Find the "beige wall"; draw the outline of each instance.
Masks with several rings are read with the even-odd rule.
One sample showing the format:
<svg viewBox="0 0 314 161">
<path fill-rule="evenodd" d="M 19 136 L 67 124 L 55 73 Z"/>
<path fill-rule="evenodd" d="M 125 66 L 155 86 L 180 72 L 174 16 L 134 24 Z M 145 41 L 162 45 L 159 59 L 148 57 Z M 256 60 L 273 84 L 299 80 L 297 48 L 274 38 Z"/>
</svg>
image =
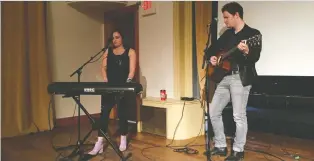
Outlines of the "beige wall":
<svg viewBox="0 0 314 161">
<path fill-rule="evenodd" d="M 48 9 L 49 46 L 52 53 L 51 61 L 53 69 L 53 81 L 57 82 L 64 81 L 68 82 L 77 81 L 77 76 L 70 78 L 69 75 L 77 68 L 103 47 L 103 24 L 77 11 L 71 7 L 65 2 L 51 2 Z M 155 97 L 159 97 L 159 90 L 163 88 L 166 89 L 169 97 L 173 97 L 173 34 L 172 13 L 173 11 L 172 2 L 156 2 L 157 14 L 146 17 L 141 16 L 142 9 L 139 15 L 140 47 L 139 51 L 140 55 L 141 78 L 141 83 L 147 84 L 146 96 Z M 72 98 L 63 98 L 59 94 L 55 99 L 56 112 L 57 118 L 72 117 L 75 104 Z M 85 67 L 81 77 L 81 82 L 92 81 L 102 81 L 99 67 L 100 61 Z M 95 113 L 99 113 L 100 96 L 81 96 L 81 102 L 91 114 Z"/>
<path fill-rule="evenodd" d="M 2 91 L 1 88 L 2 85 L 1 80 L 2 80 L 1 77 L 1 69 L 2 65 L 1 64 L 1 60 L 2 54 L 0 54 L 0 85 L 1 83 L 0 90 L 0 103 L 1 101 L 0 108 L 0 121 L 1 119 L 1 115 L 2 117 L 1 113 L 2 109 L 1 111 L 2 107 L 1 109 L 2 105 L 1 107 L 2 102 L 1 98 L 2 100 L 1 91 Z M 1 32 L 0 33 L 0 38 L 1 36 L 0 43 L 0 49 L 1 47 L 2 41 L 1 43 L 2 39 Z M 1 16 L 1 12 L 2 14 L 1 7 L 1 1 L 0 4 L 0 18 Z M 0 27 L 0 31 L 2 31 L 1 28 L 1 24 Z"/>
<path fill-rule="evenodd" d="M 142 15 L 143 10 L 140 8 L 139 21 L 139 49 L 140 59 L 139 57 L 141 76 L 141 83 L 147 88 L 145 95 L 148 97 L 160 97 L 160 89 L 166 89 L 169 98 L 173 98 L 174 79 L 173 60 L 173 2 L 154 2 L 156 6 L 156 14 L 144 17 Z"/>
<path fill-rule="evenodd" d="M 104 46 L 103 35 L 103 24 L 75 10 L 64 2 L 50 2 L 48 9 L 48 31 L 49 49 L 51 53 L 50 62 L 52 66 L 53 76 L 53 82 L 73 82 L 77 81 L 77 77 L 69 77 L 70 74 L 97 52 Z M 174 86 L 173 77 L 173 11 L 172 2 L 156 2 L 157 14 L 146 17 L 141 17 L 141 9 L 139 16 L 140 46 L 139 53 L 140 53 L 141 81 L 142 85 L 147 82 L 147 91 L 146 96 L 153 97 L 159 97 L 159 90 L 164 87 L 168 93 L 168 97 L 173 97 L 173 90 Z M 72 98 L 63 98 L 59 95 L 55 96 L 56 117 L 59 118 L 71 117 L 73 115 L 75 104 Z M 94 82 L 102 81 L 99 67 L 100 61 L 86 66 L 82 73 L 81 80 L 83 82 L 89 81 Z M 100 112 L 100 96 L 81 96 L 81 102 L 91 114 Z M 195 123 L 183 121 L 180 126 L 192 130 L 192 126 L 198 129 L 188 133 L 184 132 L 175 139 L 180 139 L 192 136 L 197 135 L 200 119 L 196 119 Z M 168 116 L 174 120 L 168 121 L 177 124 L 177 117 Z M 181 105 L 175 108 L 181 111 Z M 167 128 L 171 128 L 173 126 L 167 126 Z M 179 128 L 179 131 L 185 129 Z M 168 129 L 170 132 L 174 129 Z M 82 116 L 85 113 L 81 112 Z M 199 112 L 194 113 L 199 115 Z"/>
<path fill-rule="evenodd" d="M 50 51 L 53 75 L 53 82 L 73 82 L 77 81 L 77 75 L 70 77 L 70 74 L 88 60 L 92 56 L 101 50 L 103 46 L 103 24 L 92 19 L 70 7 L 66 2 L 49 2 L 48 15 L 49 47 Z M 71 117 L 74 111 L 75 103 L 72 98 L 62 98 L 62 96 L 60 95 L 55 96 L 56 116 L 58 118 Z M 92 82 L 101 81 L 100 66 L 100 60 L 98 62 L 86 65 L 82 72 L 81 79 L 82 82 Z M 100 96 L 81 96 L 81 101 L 87 110 L 91 114 L 100 112 Z M 85 114 L 82 111 L 81 114 Z"/>
<path fill-rule="evenodd" d="M 103 24 L 70 7 L 66 2 L 51 2 L 48 9 L 49 46 L 52 53 L 51 61 L 53 69 L 53 81 L 58 82 L 66 81 L 67 82 L 77 81 L 77 76 L 70 78 L 69 75 L 76 69 L 104 46 L 103 42 Z M 147 84 L 146 96 L 151 97 L 159 97 L 159 90 L 163 88 L 167 90 L 169 99 L 173 97 L 173 34 L 173 9 L 172 2 L 156 2 L 157 14 L 146 17 L 142 17 L 140 9 L 139 20 L 139 41 L 140 45 L 139 50 L 140 55 L 141 81 L 142 84 Z M 71 117 L 73 115 L 75 104 L 74 100 L 70 98 L 63 98 L 59 95 L 55 97 L 56 114 L 57 118 Z M 101 60 L 95 63 L 87 65 L 83 71 L 81 78 L 81 82 L 92 81 L 90 82 L 102 81 L 100 70 L 100 66 Z M 91 114 L 100 112 L 100 96 L 81 96 L 81 102 Z"/>
</svg>

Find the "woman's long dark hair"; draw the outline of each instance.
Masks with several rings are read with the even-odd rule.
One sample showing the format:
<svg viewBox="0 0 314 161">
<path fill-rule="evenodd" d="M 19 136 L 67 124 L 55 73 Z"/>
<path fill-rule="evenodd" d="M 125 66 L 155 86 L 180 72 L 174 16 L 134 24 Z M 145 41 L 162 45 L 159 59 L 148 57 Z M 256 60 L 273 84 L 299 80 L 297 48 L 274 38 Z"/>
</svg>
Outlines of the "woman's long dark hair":
<svg viewBox="0 0 314 161">
<path fill-rule="evenodd" d="M 113 32 L 111 33 L 111 37 L 113 40 L 113 35 L 116 31 L 117 32 L 121 35 L 122 41 L 122 43 L 125 49 L 132 47 L 129 45 L 129 39 L 127 39 L 122 31 L 118 29 L 117 29 L 113 30 Z"/>
</svg>

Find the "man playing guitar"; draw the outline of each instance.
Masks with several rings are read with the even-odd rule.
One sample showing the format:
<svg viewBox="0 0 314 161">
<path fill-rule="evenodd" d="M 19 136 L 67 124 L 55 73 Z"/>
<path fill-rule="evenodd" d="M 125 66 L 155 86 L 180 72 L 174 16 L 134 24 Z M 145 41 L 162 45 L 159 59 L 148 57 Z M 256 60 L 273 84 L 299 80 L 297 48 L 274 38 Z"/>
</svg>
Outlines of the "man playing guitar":
<svg viewBox="0 0 314 161">
<path fill-rule="evenodd" d="M 216 79 L 217 86 L 211 103 L 209 109 L 210 118 L 215 136 L 214 139 L 215 146 L 211 152 L 211 155 L 216 155 L 227 156 L 227 147 L 222 118 L 222 111 L 231 99 L 232 103 L 234 120 L 236 124 L 236 130 L 231 155 L 226 158 L 226 161 L 238 161 L 244 159 L 244 147 L 246 143 L 246 139 L 248 127 L 247 122 L 246 109 L 249 93 L 254 79 L 257 75 L 255 67 L 255 63 L 259 60 L 261 51 L 261 41 L 258 42 L 259 45 L 251 46 L 244 41 L 255 35 L 261 35 L 259 30 L 250 27 L 243 21 L 243 9 L 241 5 L 235 2 L 230 2 L 222 7 L 221 12 L 222 10 L 225 25 L 228 29 L 223 33 L 217 41 L 212 44 L 206 54 L 210 61 L 212 67 L 217 68 L 218 63 L 216 54 L 221 51 L 226 51 L 234 48 L 233 52 L 225 60 L 229 65 L 229 70 L 224 70 L 226 71 L 220 79 Z"/>
</svg>

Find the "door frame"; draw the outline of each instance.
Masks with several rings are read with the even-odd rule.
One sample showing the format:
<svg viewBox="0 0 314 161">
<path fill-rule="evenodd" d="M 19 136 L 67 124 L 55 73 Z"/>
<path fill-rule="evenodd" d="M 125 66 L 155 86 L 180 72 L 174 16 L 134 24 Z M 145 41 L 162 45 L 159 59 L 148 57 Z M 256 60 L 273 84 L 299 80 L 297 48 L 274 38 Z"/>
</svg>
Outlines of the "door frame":
<svg viewBox="0 0 314 161">
<path fill-rule="evenodd" d="M 120 16 L 122 16 L 129 13 L 133 13 L 134 15 L 134 31 L 134 37 L 135 47 L 134 49 L 136 53 L 137 59 L 137 61 L 136 72 L 134 77 L 135 81 L 139 83 L 140 81 L 140 76 L 139 71 L 140 73 L 139 66 L 139 5 L 135 4 L 136 5 L 125 6 L 127 7 L 120 8 L 116 10 L 109 11 L 104 13 L 104 24 L 106 24 L 106 21 L 109 21 L 114 19 Z M 107 40 L 107 37 L 104 37 L 104 42 L 108 41 Z M 105 28 L 104 29 L 105 31 Z"/>
<path fill-rule="evenodd" d="M 104 23 L 105 24 L 118 17 L 122 16 L 126 14 L 133 13 L 134 15 L 134 40 L 133 40 L 135 43 L 134 49 L 136 53 L 137 60 L 136 65 L 136 70 L 135 74 L 134 79 L 137 83 L 140 83 L 140 75 L 139 56 L 140 56 L 139 49 L 139 5 L 135 4 L 136 5 L 125 6 L 127 7 L 120 8 L 116 10 L 109 11 L 104 13 Z M 137 96 L 136 101 L 137 105 L 136 106 L 136 118 L 137 123 L 136 127 L 132 128 L 133 129 L 131 133 L 139 131 L 138 127 L 140 123 L 140 108 L 142 104 L 142 101 L 141 96 Z M 117 119 L 117 111 L 116 107 L 112 109 L 110 115 L 110 119 Z M 104 41 L 106 44 L 107 38 L 107 37 L 104 37 Z M 106 32 L 106 27 L 104 24 L 104 32 L 105 30 Z"/>
</svg>

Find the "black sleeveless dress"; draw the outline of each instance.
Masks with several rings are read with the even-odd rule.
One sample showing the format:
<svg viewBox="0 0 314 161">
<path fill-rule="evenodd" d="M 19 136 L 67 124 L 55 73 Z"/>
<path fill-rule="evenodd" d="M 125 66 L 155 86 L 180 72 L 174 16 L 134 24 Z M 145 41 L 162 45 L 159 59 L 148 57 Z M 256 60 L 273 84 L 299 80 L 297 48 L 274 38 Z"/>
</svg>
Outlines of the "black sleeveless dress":
<svg viewBox="0 0 314 161">
<path fill-rule="evenodd" d="M 107 63 L 107 74 L 108 84 L 122 84 L 126 83 L 129 73 L 129 55 L 128 57 L 129 49 L 131 48 L 126 48 L 123 54 L 119 55 L 115 55 L 113 52 L 112 48 L 109 48 L 108 50 Z"/>
</svg>

